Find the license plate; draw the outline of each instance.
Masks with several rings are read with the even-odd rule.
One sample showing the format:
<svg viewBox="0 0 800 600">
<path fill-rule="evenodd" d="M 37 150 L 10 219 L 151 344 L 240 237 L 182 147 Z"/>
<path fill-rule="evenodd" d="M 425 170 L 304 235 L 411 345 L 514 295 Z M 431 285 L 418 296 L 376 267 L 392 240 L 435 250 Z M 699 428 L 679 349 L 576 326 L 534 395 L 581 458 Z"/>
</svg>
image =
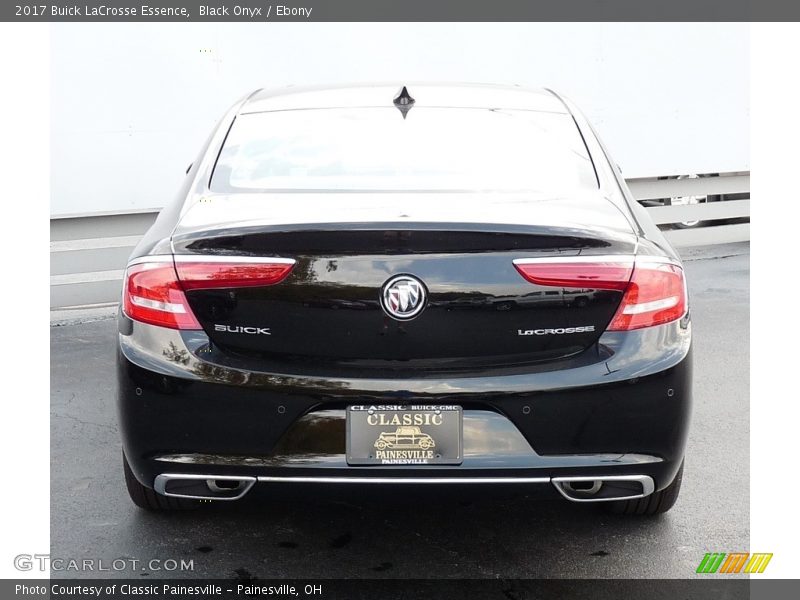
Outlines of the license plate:
<svg viewBox="0 0 800 600">
<path fill-rule="evenodd" d="M 400 406 L 374 405 L 349 406 L 347 410 L 347 463 L 354 465 L 383 465 L 392 466 L 415 465 L 446 465 L 461 464 L 463 460 L 462 436 L 462 407 L 452 405 L 404 405 Z"/>
</svg>

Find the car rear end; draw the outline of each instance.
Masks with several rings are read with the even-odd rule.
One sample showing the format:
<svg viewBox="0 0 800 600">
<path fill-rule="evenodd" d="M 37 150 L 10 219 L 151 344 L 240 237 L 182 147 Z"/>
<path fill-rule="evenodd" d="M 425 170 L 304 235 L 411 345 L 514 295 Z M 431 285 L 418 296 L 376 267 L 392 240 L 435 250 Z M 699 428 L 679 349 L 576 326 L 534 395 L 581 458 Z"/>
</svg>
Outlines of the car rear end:
<svg viewBox="0 0 800 600">
<path fill-rule="evenodd" d="M 321 111 L 301 119 L 268 111 L 239 110 L 225 142 L 207 152 L 215 160 L 169 228 L 169 242 L 142 243 L 127 268 L 119 323 L 119 407 L 127 469 L 155 498 L 237 500 L 256 485 L 551 484 L 570 501 L 637 500 L 669 488 L 681 468 L 691 402 L 691 334 L 685 278 L 675 253 L 661 240 L 648 239 L 619 193 L 610 199 L 606 158 L 593 155 L 572 114 L 552 95 L 544 111 L 430 107 L 426 113 L 422 95 L 404 113 L 394 107 Z M 491 157 L 483 146 L 477 156 L 491 167 L 485 173 L 454 171 L 454 162 L 470 164 L 478 147 L 495 135 Z M 520 152 L 540 159 L 531 169 L 534 185 L 520 177 Z M 324 140 L 321 144 L 304 139 L 304 127 Z M 459 161 L 436 162 L 447 151 Z M 475 136 L 455 135 L 461 125 Z"/>
</svg>

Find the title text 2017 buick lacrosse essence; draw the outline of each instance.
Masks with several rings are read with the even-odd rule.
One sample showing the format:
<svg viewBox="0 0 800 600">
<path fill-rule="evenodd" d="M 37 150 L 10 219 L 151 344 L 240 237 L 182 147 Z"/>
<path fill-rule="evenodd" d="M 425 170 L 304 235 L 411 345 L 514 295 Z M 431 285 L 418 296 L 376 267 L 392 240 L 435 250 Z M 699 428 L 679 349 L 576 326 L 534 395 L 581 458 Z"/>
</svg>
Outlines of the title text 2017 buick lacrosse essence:
<svg viewBox="0 0 800 600">
<path fill-rule="evenodd" d="M 571 103 L 551 91 L 479 85 L 407 84 L 255 91 L 226 114 L 189 170 L 176 200 L 163 210 L 127 264 L 119 318 L 118 397 L 127 487 L 135 504 L 150 509 L 184 508 L 208 500 L 237 500 L 259 485 L 325 486 L 334 483 L 389 486 L 408 484 L 547 485 L 574 502 L 605 502 L 613 511 L 632 514 L 659 514 L 673 506 L 680 488 L 691 401 L 691 333 L 686 282 L 679 258 L 631 195 L 590 125 Z"/>
</svg>

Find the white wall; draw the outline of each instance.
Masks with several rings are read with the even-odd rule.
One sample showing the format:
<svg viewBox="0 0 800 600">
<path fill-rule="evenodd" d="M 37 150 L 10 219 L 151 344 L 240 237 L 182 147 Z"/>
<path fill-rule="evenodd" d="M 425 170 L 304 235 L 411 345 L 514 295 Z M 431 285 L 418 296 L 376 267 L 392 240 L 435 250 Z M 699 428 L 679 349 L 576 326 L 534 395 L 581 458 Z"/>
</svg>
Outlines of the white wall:
<svg viewBox="0 0 800 600">
<path fill-rule="evenodd" d="M 185 170 L 216 120 L 237 98 L 258 87 L 360 81 L 444 80 L 493 82 L 552 87 L 576 100 L 593 122 L 627 177 L 703 172 L 749 170 L 749 26 L 745 24 L 309 24 L 136 24 L 52 24 L 52 166 L 51 215 L 161 207 L 173 197 Z"/>
</svg>

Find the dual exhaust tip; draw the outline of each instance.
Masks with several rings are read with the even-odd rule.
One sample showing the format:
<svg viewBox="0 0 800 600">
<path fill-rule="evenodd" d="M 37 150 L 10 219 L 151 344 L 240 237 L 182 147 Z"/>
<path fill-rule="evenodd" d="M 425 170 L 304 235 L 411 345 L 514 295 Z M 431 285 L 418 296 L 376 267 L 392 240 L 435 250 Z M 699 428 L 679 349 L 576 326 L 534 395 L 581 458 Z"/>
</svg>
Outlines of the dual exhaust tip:
<svg viewBox="0 0 800 600">
<path fill-rule="evenodd" d="M 154 488 L 157 493 L 165 496 L 188 499 L 231 501 L 240 499 L 251 490 L 257 481 L 256 477 L 240 476 L 199 475 L 177 474 L 160 474 L 155 479 Z"/>
<path fill-rule="evenodd" d="M 551 482 L 564 497 L 573 502 L 596 502 L 633 499 L 648 496 L 656 490 L 652 477 L 641 475 L 627 475 L 623 476 L 591 477 L 552 477 Z"/>
<path fill-rule="evenodd" d="M 428 480 L 424 479 L 357 477 L 341 478 L 321 477 L 277 477 L 229 476 L 194 474 L 160 474 L 155 479 L 154 488 L 157 493 L 171 497 L 201 500 L 230 501 L 241 499 L 260 480 L 275 482 L 328 483 L 451 483 L 455 484 L 532 482 L 539 483 L 550 483 L 567 499 L 574 502 L 596 502 L 635 499 L 647 496 L 655 491 L 654 480 L 648 475 L 630 475 L 587 477 L 522 478 L 518 480 L 509 479 L 448 477 Z"/>
</svg>

